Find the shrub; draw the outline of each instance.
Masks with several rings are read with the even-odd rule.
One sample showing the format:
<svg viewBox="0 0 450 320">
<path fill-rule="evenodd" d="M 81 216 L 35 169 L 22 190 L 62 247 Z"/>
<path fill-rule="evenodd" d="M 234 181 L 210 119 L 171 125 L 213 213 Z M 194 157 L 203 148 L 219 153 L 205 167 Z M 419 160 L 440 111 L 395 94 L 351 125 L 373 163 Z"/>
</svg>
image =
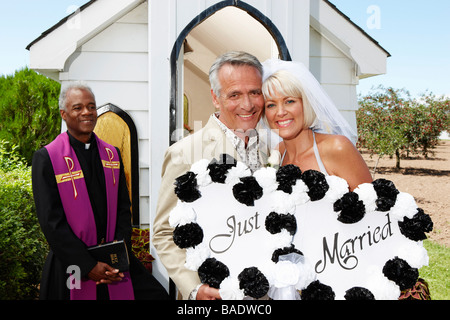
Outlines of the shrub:
<svg viewBox="0 0 450 320">
<path fill-rule="evenodd" d="M 23 165 L 18 161 L 9 161 L 8 170 L 4 170 L 6 163 L 4 141 L 0 145 L 0 177 L 0 296 L 0 300 L 34 299 L 38 298 L 38 287 L 45 258 L 48 250 L 46 242 L 39 225 L 35 212 L 31 182 L 31 169 Z M 18 159 L 16 154 L 12 159 Z"/>
<path fill-rule="evenodd" d="M 12 144 L 8 141 L 4 140 L 0 140 L 0 170 L 7 172 L 11 170 L 23 168 L 27 165 L 25 159 L 18 154 L 18 146 Z"/>
<path fill-rule="evenodd" d="M 21 156 L 25 158 L 26 162 L 31 165 L 33 152 L 38 149 L 49 143 L 60 133 L 61 123 L 61 119 L 58 106 L 58 101 L 60 88 L 60 84 L 25 67 L 24 69 L 17 71 L 11 76 L 4 76 L 0 77 L 0 117 L 2 120 L 0 123 L 0 138 L 8 141 L 17 146 L 17 150 Z"/>
</svg>

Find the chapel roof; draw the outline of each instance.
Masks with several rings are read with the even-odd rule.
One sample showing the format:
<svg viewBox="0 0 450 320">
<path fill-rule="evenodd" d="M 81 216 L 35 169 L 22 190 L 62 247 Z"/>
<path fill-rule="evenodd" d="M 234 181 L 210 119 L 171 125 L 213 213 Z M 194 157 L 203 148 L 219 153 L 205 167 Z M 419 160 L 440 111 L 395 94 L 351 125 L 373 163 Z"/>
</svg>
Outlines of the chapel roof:
<svg viewBox="0 0 450 320">
<path fill-rule="evenodd" d="M 360 27 L 355 23 L 346 15 L 341 11 L 332 3 L 328 0 L 322 0 L 326 3 L 332 8 L 340 15 L 350 23 L 378 47 L 387 54 L 388 57 L 391 57 L 391 54 L 380 45 L 378 41 L 377 41 L 367 33 Z M 45 31 L 37 38 L 30 43 L 25 49 L 30 50 L 31 46 L 38 42 L 60 26 L 62 25 L 74 15 L 77 13 L 75 12 L 70 14 L 62 19 L 52 27 Z M 98 0 L 91 0 L 79 8 L 80 12 L 84 10 Z"/>
<path fill-rule="evenodd" d="M 83 5 L 79 8 L 79 11 L 75 12 L 72 13 L 62 19 L 57 23 L 45 31 L 37 38 L 27 45 L 26 49 L 30 51 L 31 46 L 38 42 L 59 27 L 69 20 L 72 16 L 84 10 L 98 0 L 90 0 L 90 1 Z"/>
<path fill-rule="evenodd" d="M 328 4 L 330 6 L 340 15 L 350 23 L 357 29 L 366 37 L 382 50 L 386 53 L 388 57 L 391 57 L 391 54 L 380 45 L 378 41 L 377 41 L 366 32 L 359 26 L 354 22 L 346 15 L 341 11 L 332 3 L 328 0 L 324 0 L 324 2 Z"/>
</svg>

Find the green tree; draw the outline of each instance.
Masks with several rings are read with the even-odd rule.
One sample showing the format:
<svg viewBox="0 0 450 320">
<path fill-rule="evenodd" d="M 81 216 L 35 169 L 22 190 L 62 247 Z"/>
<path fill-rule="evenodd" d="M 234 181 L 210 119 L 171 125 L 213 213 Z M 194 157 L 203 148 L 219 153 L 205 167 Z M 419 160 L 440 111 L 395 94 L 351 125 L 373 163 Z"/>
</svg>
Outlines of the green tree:
<svg viewBox="0 0 450 320">
<path fill-rule="evenodd" d="M 20 155 L 25 158 L 27 164 L 31 164 L 32 156 L 34 151 L 49 143 L 59 134 L 61 125 L 61 119 L 59 114 L 58 101 L 60 89 L 60 84 L 39 74 L 32 70 L 26 68 L 16 71 L 14 75 L 0 77 L 0 117 L 2 120 L 0 123 L 0 139 L 9 141 L 13 145 L 17 146 L 17 150 Z"/>
<path fill-rule="evenodd" d="M 450 100 L 443 97 L 438 97 L 431 93 L 426 93 L 416 100 L 414 107 L 410 110 L 409 129 L 406 133 L 411 153 L 420 151 L 427 158 L 430 152 L 439 142 L 439 138 L 442 132 L 449 129 L 449 122 Z"/>
<path fill-rule="evenodd" d="M 400 169 L 400 155 L 401 151 L 407 149 L 408 141 L 405 135 L 406 127 L 405 119 L 408 108 L 412 103 L 409 93 L 405 90 L 396 90 L 392 88 L 385 89 L 380 86 L 376 92 L 370 95 L 364 97 L 359 101 L 360 107 L 357 113 L 357 119 L 359 138 L 358 143 L 360 147 L 367 148 L 372 154 L 396 156 L 396 167 Z"/>
<path fill-rule="evenodd" d="M 379 86 L 375 92 L 359 99 L 360 108 L 357 112 L 357 119 L 359 135 L 358 145 L 367 149 L 373 154 L 396 156 L 396 168 L 400 170 L 400 160 L 403 153 L 421 153 L 426 157 L 438 143 L 440 134 L 449 128 L 449 118 L 450 100 L 441 97 L 437 97 L 431 93 L 423 94 L 419 99 L 412 99 L 407 91 L 403 89 L 399 90 Z"/>
</svg>

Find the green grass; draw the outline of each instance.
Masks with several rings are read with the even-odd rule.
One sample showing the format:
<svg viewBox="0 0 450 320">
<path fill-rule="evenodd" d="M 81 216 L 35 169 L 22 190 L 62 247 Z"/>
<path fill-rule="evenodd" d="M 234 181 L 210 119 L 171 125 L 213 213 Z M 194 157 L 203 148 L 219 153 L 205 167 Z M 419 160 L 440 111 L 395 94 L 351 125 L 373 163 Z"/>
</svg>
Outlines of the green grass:
<svg viewBox="0 0 450 320">
<path fill-rule="evenodd" d="M 428 240 L 424 240 L 424 247 L 428 250 L 429 260 L 429 265 L 420 269 L 419 271 L 420 277 L 427 281 L 429 285 L 432 300 L 450 300 L 450 248 Z"/>
</svg>

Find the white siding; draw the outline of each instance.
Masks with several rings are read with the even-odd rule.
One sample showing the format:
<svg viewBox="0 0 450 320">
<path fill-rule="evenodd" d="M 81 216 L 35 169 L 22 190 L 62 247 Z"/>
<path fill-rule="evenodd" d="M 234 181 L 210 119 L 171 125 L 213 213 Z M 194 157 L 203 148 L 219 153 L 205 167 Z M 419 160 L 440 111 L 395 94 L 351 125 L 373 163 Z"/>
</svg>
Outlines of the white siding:
<svg viewBox="0 0 450 320">
<path fill-rule="evenodd" d="M 64 72 L 59 75 L 62 84 L 69 81 L 80 80 L 86 81 L 92 88 L 96 96 L 97 105 L 99 106 L 109 103 L 116 105 L 127 112 L 135 123 L 139 141 L 140 192 L 140 221 L 142 227 L 149 227 L 149 199 L 150 195 L 149 176 L 149 140 L 148 111 L 149 107 L 148 98 L 149 93 L 148 86 L 149 75 L 148 58 L 148 12 L 147 3 L 143 3 L 123 17 L 115 22 L 78 48 L 66 62 Z"/>
<path fill-rule="evenodd" d="M 351 59 L 335 46 L 327 39 L 314 29 L 310 28 L 310 70 L 322 85 L 343 115 L 357 133 L 357 128 L 355 111 L 358 107 L 357 100 L 357 93 L 356 86 L 358 82 L 356 76 L 355 63 Z"/>
<path fill-rule="evenodd" d="M 110 52 L 93 52 L 77 51 L 70 58 L 68 62 L 69 68 L 69 72 L 71 79 L 82 79 L 86 81 L 109 81 L 118 82 L 122 81 L 127 82 L 148 82 L 148 61 L 146 53 L 138 53 L 128 52 L 124 53 Z"/>
</svg>

